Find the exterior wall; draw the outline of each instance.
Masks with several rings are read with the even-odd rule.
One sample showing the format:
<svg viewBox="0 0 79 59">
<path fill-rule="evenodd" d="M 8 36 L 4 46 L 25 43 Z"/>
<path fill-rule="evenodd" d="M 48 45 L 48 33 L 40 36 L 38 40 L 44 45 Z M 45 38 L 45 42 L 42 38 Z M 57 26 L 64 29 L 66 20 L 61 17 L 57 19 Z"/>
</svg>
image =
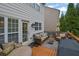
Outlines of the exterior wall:
<svg viewBox="0 0 79 59">
<path fill-rule="evenodd" d="M 8 17 L 14 18 L 18 19 L 19 23 L 19 29 L 18 27 L 19 32 L 18 30 L 19 35 L 18 33 L 19 37 L 19 42 L 22 42 L 22 22 L 23 20 L 28 22 L 28 41 L 26 42 L 29 42 L 33 40 L 32 35 L 36 33 L 44 32 L 43 26 L 44 28 L 43 24 L 45 23 L 43 21 L 45 20 L 41 17 L 43 17 L 42 10 L 43 10 L 41 6 L 41 8 L 40 11 L 38 11 L 31 7 L 30 4 L 24 3 L 9 3 L 11 4 L 7 3 L 0 3 L 0 16 L 3 16 L 6 20 L 5 21 L 5 25 L 7 25 L 6 19 L 7 21 L 8 19 Z M 39 22 L 42 23 L 42 30 L 35 31 L 34 28 L 31 27 L 31 24 L 35 22 Z M 8 38 L 7 35 L 8 36 L 7 32 L 7 28 L 9 27 L 5 26 L 5 30 L 4 28 L 5 32 L 5 35 L 6 33 L 5 38 L 6 36 L 5 41 L 6 44 L 8 42 Z"/>
<path fill-rule="evenodd" d="M 59 10 L 48 7 L 45 7 L 45 13 L 44 11 L 45 16 L 43 17 L 45 17 L 44 26 L 44 31 L 49 32 L 56 32 L 57 28 L 57 24 L 59 21 Z"/>
</svg>

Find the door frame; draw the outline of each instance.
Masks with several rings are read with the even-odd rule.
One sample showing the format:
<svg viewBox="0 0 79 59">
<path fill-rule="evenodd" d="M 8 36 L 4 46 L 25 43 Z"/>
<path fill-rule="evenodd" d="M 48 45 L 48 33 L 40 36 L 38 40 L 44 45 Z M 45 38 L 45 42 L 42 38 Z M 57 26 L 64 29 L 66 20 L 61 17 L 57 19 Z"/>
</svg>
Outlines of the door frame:
<svg viewBox="0 0 79 59">
<path fill-rule="evenodd" d="M 26 43 L 29 39 L 28 38 L 28 27 L 29 29 L 28 24 L 29 22 L 25 20 L 22 20 L 22 41 L 24 44 L 23 39 L 23 23 L 27 23 L 27 40 L 25 41 Z"/>
</svg>

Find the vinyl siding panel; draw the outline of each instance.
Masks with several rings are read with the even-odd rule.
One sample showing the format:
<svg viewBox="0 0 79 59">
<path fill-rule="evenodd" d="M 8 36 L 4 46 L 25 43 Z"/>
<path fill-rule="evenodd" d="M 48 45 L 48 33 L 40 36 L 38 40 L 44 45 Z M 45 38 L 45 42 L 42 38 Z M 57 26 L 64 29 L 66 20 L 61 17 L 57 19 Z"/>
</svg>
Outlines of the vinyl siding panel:
<svg viewBox="0 0 79 59">
<path fill-rule="evenodd" d="M 0 14 L 2 14 L 8 16 L 20 18 L 24 19 L 28 19 L 26 18 L 31 19 L 29 18 L 36 20 L 40 19 L 40 15 L 41 16 L 40 14 L 41 13 L 28 6 L 28 4 L 19 3 L 21 4 L 17 3 L 19 4 L 15 3 L 17 4 L 12 3 L 14 4 L 10 3 L 12 4 L 5 3 L 7 4 L 3 3 L 5 4 L 0 4 Z"/>
<path fill-rule="evenodd" d="M 59 11 L 52 8 L 46 7 L 45 10 L 45 19 L 44 24 L 44 28 L 46 32 L 55 32 L 57 28 L 57 25 L 59 21 Z"/>
<path fill-rule="evenodd" d="M 19 19 L 20 20 L 24 20 L 29 21 L 28 24 L 28 38 L 29 40 L 32 39 L 32 35 L 36 33 L 43 32 L 44 32 L 44 29 L 36 31 L 35 32 L 34 28 L 31 27 L 31 24 L 35 22 L 38 22 L 44 24 L 43 14 L 42 13 L 42 8 L 41 11 L 38 11 L 31 7 L 30 4 L 26 3 L 0 3 L 0 16 L 10 17 Z M 42 27 L 43 28 L 44 28 L 43 24 Z M 21 26 L 20 25 L 20 27 L 21 27 Z"/>
</svg>

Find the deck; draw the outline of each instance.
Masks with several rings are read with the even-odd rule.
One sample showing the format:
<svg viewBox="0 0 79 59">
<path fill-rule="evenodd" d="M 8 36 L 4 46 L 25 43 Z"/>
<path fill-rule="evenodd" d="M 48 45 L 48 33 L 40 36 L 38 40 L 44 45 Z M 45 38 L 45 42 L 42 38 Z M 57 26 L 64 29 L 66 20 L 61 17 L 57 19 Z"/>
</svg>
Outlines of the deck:
<svg viewBox="0 0 79 59">
<path fill-rule="evenodd" d="M 62 40 L 59 42 L 59 46 L 58 51 L 59 49 L 58 55 L 61 56 L 79 56 L 79 44 L 76 40 L 72 39 L 64 39 L 66 40 Z"/>
<path fill-rule="evenodd" d="M 28 47 L 30 47 L 29 50 L 27 49 L 26 45 L 24 48 L 21 48 L 21 49 L 17 50 L 18 53 L 16 54 L 16 52 L 15 52 L 15 54 L 11 54 L 15 56 L 16 55 L 16 56 L 19 56 L 20 53 L 20 51 L 22 56 L 79 56 L 79 43 L 74 38 L 73 39 L 65 38 L 64 39 L 60 39 L 59 41 L 54 40 L 54 38 L 48 38 L 48 40 L 46 40 L 45 42 L 37 47 L 30 47 L 29 45 Z M 29 52 L 29 50 L 31 51 L 30 54 L 28 55 Z M 50 40 L 51 39 L 53 40 L 53 42 Z M 27 54 L 27 55 L 24 54 Z M 21 50 L 23 50 L 21 51 Z M 28 50 L 26 51 L 26 50 Z M 23 53 L 22 52 L 23 51 Z M 16 51 L 16 50 L 15 50 Z M 28 52 L 28 53 L 27 53 Z"/>
</svg>

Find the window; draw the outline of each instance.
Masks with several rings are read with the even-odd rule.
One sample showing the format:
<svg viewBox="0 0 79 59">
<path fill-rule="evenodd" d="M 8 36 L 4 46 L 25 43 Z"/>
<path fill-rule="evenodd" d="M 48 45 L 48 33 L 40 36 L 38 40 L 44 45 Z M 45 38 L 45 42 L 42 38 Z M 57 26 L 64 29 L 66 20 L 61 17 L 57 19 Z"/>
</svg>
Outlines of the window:
<svg viewBox="0 0 79 59">
<path fill-rule="evenodd" d="M 38 22 L 35 22 L 35 30 L 38 30 Z"/>
<path fill-rule="evenodd" d="M 4 17 L 0 17 L 0 33 L 4 33 Z"/>
<path fill-rule="evenodd" d="M 39 12 L 40 10 L 40 6 L 37 4 L 36 3 L 35 7 Z"/>
<path fill-rule="evenodd" d="M 17 32 L 18 30 L 18 20 L 9 18 L 8 21 L 8 32 Z"/>
<path fill-rule="evenodd" d="M 8 34 L 8 41 L 11 42 L 11 41 L 18 42 L 18 33 L 13 33 L 15 34 Z"/>
<path fill-rule="evenodd" d="M 34 3 L 32 3 L 32 8 L 34 8 L 39 11 L 40 11 L 40 6 L 38 4 Z"/>
<path fill-rule="evenodd" d="M 41 30 L 41 23 L 35 22 L 35 30 Z"/>
<path fill-rule="evenodd" d="M 26 22 L 24 23 L 23 21 L 23 27 L 22 25 L 23 29 L 22 27 L 23 31 L 23 42 L 27 41 L 27 29 L 28 31 L 27 26 L 28 26 Z"/>
<path fill-rule="evenodd" d="M 0 44 L 4 43 L 4 35 L 0 35 Z"/>
<path fill-rule="evenodd" d="M 35 30 L 38 30 L 38 27 L 35 27 Z"/>
<path fill-rule="evenodd" d="M 17 19 L 9 18 L 8 19 L 8 40 L 9 42 L 13 41 L 18 42 L 18 20 Z"/>
<path fill-rule="evenodd" d="M 41 30 L 41 23 L 39 23 L 39 30 Z"/>
<path fill-rule="evenodd" d="M 35 8 L 35 3 L 32 3 L 32 8 Z"/>
<path fill-rule="evenodd" d="M 3 35 L 4 31 L 4 17 L 0 17 L 0 44 L 4 43 L 4 33 Z"/>
</svg>

